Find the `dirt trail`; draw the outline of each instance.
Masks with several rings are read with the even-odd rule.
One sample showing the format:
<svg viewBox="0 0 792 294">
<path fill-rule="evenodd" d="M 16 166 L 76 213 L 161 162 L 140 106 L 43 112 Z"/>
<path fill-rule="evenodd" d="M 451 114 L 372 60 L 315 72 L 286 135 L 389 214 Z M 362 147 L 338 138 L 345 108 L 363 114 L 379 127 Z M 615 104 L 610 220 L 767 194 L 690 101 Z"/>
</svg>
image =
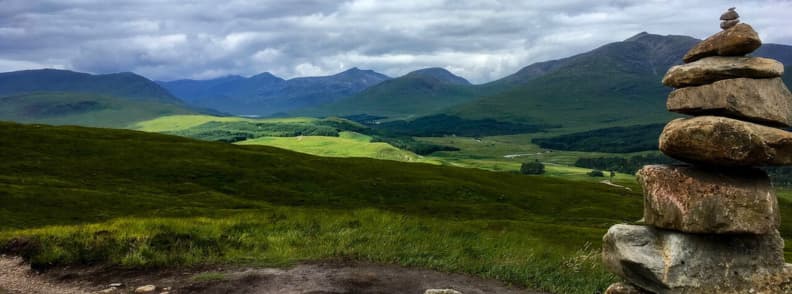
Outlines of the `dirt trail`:
<svg viewBox="0 0 792 294">
<path fill-rule="evenodd" d="M 0 256 L 0 294 L 11 293 L 49 294 L 54 293 L 72 294 L 85 293 L 88 291 L 77 284 L 52 282 L 48 277 L 30 271 L 28 266 L 19 258 Z"/>
<path fill-rule="evenodd" d="M 466 294 L 493 293 L 514 294 L 542 294 L 538 292 L 514 288 L 497 281 L 487 280 L 460 274 L 451 274 L 428 270 L 355 262 L 339 261 L 307 263 L 285 269 L 263 268 L 228 268 L 176 269 L 149 271 L 136 271 L 100 268 L 63 268 L 51 270 L 45 274 L 35 274 L 18 258 L 0 257 L 0 294 L 4 294 L 3 289 L 10 293 L 94 293 L 108 288 L 109 283 L 123 283 L 125 286 L 112 293 L 131 293 L 139 286 L 151 284 L 158 286 L 154 293 L 162 293 L 167 286 L 171 293 L 314 293 L 413 293 L 422 294 L 427 289 L 437 289 L 452 288 Z"/>
</svg>

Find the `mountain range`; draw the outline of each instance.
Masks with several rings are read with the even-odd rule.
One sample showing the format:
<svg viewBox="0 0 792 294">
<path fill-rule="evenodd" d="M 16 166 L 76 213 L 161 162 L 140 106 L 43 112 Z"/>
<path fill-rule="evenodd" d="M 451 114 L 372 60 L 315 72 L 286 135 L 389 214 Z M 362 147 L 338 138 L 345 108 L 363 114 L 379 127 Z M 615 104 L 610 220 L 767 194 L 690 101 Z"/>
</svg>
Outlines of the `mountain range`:
<svg viewBox="0 0 792 294">
<path fill-rule="evenodd" d="M 270 115 L 290 111 L 297 109 L 332 103 L 360 92 L 372 86 L 391 78 L 371 70 L 364 70 L 353 68 L 331 76 L 309 77 L 303 77 L 286 80 L 266 72 L 247 78 L 239 76 L 230 76 L 207 80 L 181 80 L 162 82 L 157 82 L 178 97 L 193 105 L 214 109 L 224 112 L 245 115 Z"/>
<path fill-rule="evenodd" d="M 531 64 L 511 75 L 488 83 L 475 85 L 443 68 L 421 69 L 393 79 L 376 71 L 354 68 L 329 76 L 295 78 L 286 80 L 267 72 L 249 77 L 229 76 L 208 80 L 183 80 L 154 82 L 133 73 L 95 75 L 62 70 L 45 69 L 0 73 L 0 96 L 14 96 L 16 114 L 37 113 L 42 104 L 21 105 L 22 97 L 41 97 L 42 93 L 62 93 L 47 97 L 46 102 L 68 97 L 65 104 L 53 109 L 90 113 L 91 107 L 83 101 L 121 99 L 216 109 L 228 113 L 244 115 L 299 115 L 326 116 L 367 115 L 401 119 L 440 114 L 469 119 L 482 119 L 557 126 L 572 129 L 585 129 L 665 122 L 675 115 L 665 112 L 665 99 L 670 90 L 659 82 L 669 67 L 679 63 L 685 52 L 700 40 L 691 37 L 670 35 L 662 36 L 643 32 L 623 41 L 607 44 L 588 52 L 565 58 Z M 765 44 L 752 55 L 777 59 L 787 65 L 788 73 L 792 64 L 792 45 Z M 790 73 L 783 78 L 790 85 Z M 105 105 L 130 105 L 113 102 Z"/>
<path fill-rule="evenodd" d="M 423 115 L 441 111 L 450 106 L 469 101 L 477 97 L 480 91 L 467 80 L 441 68 L 427 68 L 411 72 L 403 76 L 388 80 L 364 90 L 360 93 L 337 102 L 294 112 L 295 115 L 325 116 L 334 116 L 364 114 L 371 114 L 392 117 L 406 117 Z"/>
</svg>

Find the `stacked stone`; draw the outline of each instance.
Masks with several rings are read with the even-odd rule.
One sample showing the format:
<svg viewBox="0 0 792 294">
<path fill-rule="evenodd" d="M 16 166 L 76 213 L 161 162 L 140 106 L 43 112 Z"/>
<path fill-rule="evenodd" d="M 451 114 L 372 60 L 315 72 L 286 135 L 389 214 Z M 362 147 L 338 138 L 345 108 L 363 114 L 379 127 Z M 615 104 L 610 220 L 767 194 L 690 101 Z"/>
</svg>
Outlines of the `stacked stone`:
<svg viewBox="0 0 792 294">
<path fill-rule="evenodd" d="M 684 64 L 672 67 L 664 77 L 663 84 L 676 88 L 668 97 L 667 110 L 694 116 L 671 121 L 660 136 L 660 151 L 689 165 L 647 165 L 636 174 L 644 192 L 644 225 L 614 225 L 604 237 L 603 259 L 607 269 L 625 279 L 626 283 L 613 284 L 605 293 L 792 293 L 792 266 L 785 264 L 783 252 L 784 242 L 778 233 L 779 219 L 778 203 L 770 180 L 765 172 L 754 167 L 773 165 L 792 165 L 792 133 L 778 128 L 792 127 L 792 95 L 780 78 L 783 73 L 783 64 L 771 59 L 744 56 L 761 47 L 761 40 L 749 24 L 739 23 L 737 12 L 732 8 L 721 16 L 723 30 L 693 47 L 684 57 Z"/>
</svg>

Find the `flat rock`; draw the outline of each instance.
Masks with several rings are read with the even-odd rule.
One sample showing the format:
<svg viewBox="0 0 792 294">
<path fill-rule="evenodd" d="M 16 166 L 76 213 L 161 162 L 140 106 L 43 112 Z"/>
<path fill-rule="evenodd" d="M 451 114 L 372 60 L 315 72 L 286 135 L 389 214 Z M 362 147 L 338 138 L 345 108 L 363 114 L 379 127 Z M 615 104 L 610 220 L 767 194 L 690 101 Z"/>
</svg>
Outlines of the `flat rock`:
<svg viewBox="0 0 792 294">
<path fill-rule="evenodd" d="M 667 107 L 669 111 L 692 115 L 707 115 L 724 116 L 771 126 L 782 127 L 792 126 L 792 95 L 780 78 L 764 79 L 737 78 L 719 81 L 707 85 L 683 88 L 672 91 L 667 100 Z"/>
<path fill-rule="evenodd" d="M 146 286 L 142 286 L 135 289 L 134 293 L 151 293 L 155 291 L 156 290 L 156 286 L 154 285 L 144 285 Z"/>
<path fill-rule="evenodd" d="M 654 293 L 781 293 L 772 291 L 779 288 L 788 278 L 785 268 L 783 252 L 784 242 L 777 231 L 766 235 L 712 235 L 688 234 L 657 229 L 647 226 L 625 225 L 615 225 L 609 229 L 603 240 L 603 260 L 606 268 L 634 285 Z"/>
<path fill-rule="evenodd" d="M 689 63 L 705 57 L 714 56 L 741 56 L 752 52 L 761 46 L 761 41 L 758 35 L 751 26 L 745 23 L 741 23 L 715 34 L 702 41 L 689 50 L 683 58 L 684 62 Z"/>
<path fill-rule="evenodd" d="M 792 165 L 792 133 L 779 129 L 723 117 L 709 116 L 698 117 L 674 120 L 668 123 L 661 134 L 659 142 L 659 149 L 667 155 L 682 161 L 717 166 L 769 166 Z"/>
<path fill-rule="evenodd" d="M 705 58 L 689 63 L 671 67 L 665 75 L 662 81 L 664 85 L 676 88 L 680 88 L 708 84 L 720 80 L 736 78 L 770 78 L 781 77 L 784 72 L 784 65 L 776 60 L 758 57 L 728 57 L 714 56 Z"/>
<path fill-rule="evenodd" d="M 778 203 L 770 179 L 764 171 L 753 168 L 725 170 L 712 170 L 688 166 L 648 165 L 637 172 L 638 182 L 642 185 L 644 193 L 644 223 L 660 228 L 690 233 L 721 234 L 768 234 L 774 232 L 779 226 L 779 212 Z"/>
<path fill-rule="evenodd" d="M 737 25 L 740 21 L 736 19 L 732 20 L 727 20 L 721 21 L 720 26 L 721 29 L 726 30 L 731 28 Z"/>
<path fill-rule="evenodd" d="M 739 14 L 735 11 L 736 7 L 735 9 L 734 7 L 729 9 L 721 15 L 719 19 L 722 20 L 726 21 L 731 20 L 735 20 L 739 18 Z"/>
<path fill-rule="evenodd" d="M 607 288 L 604 294 L 650 294 L 650 292 L 645 291 L 641 289 L 636 286 L 626 283 L 614 283 Z"/>
<path fill-rule="evenodd" d="M 428 289 L 423 293 L 426 294 L 462 294 L 462 293 L 456 290 L 452 289 Z"/>
</svg>

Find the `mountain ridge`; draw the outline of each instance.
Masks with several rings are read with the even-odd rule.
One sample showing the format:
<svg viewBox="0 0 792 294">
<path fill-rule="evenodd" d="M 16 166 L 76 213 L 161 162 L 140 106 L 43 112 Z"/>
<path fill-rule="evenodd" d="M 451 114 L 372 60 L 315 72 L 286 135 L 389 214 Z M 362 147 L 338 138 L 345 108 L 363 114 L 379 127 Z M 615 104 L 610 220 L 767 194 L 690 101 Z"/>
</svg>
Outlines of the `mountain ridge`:
<svg viewBox="0 0 792 294">
<path fill-rule="evenodd" d="M 0 73 L 0 96 L 40 92 L 68 92 L 98 94 L 133 100 L 154 101 L 175 104 L 180 104 L 183 102 L 168 91 L 154 82 L 140 75 L 130 72 L 126 72 L 97 75 L 67 70 L 53 69 L 37 69 L 35 70 L 24 70 Z"/>
<path fill-rule="evenodd" d="M 474 98 L 478 93 L 475 86 L 465 79 L 452 73 L 445 69 L 437 67 L 416 70 L 399 77 L 388 80 L 366 89 L 358 94 L 338 102 L 324 105 L 311 109 L 293 112 L 297 115 L 332 116 L 363 114 L 383 115 L 401 117 L 428 114 L 468 100 Z"/>
<path fill-rule="evenodd" d="M 299 108 L 334 102 L 341 98 L 353 95 L 373 85 L 391 78 L 372 70 L 364 70 L 354 67 L 333 75 L 284 79 L 267 72 L 261 73 L 247 78 L 239 76 L 224 77 L 206 80 L 190 80 L 158 81 L 159 84 L 173 92 L 177 96 L 197 106 L 206 107 L 237 114 L 271 115 L 277 113 Z"/>
</svg>

